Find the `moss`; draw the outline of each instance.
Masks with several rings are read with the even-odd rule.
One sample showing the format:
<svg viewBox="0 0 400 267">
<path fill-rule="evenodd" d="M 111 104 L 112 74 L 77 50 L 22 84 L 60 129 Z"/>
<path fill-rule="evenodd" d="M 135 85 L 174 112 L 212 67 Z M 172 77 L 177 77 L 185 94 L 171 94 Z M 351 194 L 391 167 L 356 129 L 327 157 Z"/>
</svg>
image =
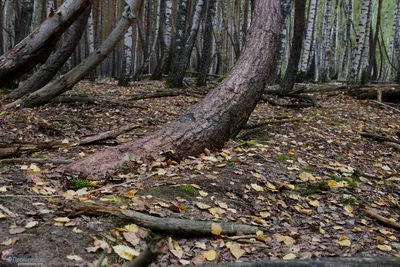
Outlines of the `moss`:
<svg viewBox="0 0 400 267">
<path fill-rule="evenodd" d="M 218 83 L 222 82 L 227 76 L 225 73 L 224 75 L 220 76 L 217 80 Z"/>
<path fill-rule="evenodd" d="M 332 120 L 327 123 L 334 126 L 340 126 L 344 124 L 340 121 L 334 120 Z"/>
<path fill-rule="evenodd" d="M 314 167 L 306 167 L 302 168 L 303 171 L 310 172 L 315 172 L 316 170 L 316 168 Z"/>
<path fill-rule="evenodd" d="M 309 195 L 318 194 L 329 189 L 329 185 L 328 185 L 327 181 L 323 180 L 315 184 L 309 184 L 305 183 L 299 184 L 297 185 L 298 189 L 296 191 L 302 195 L 308 196 Z"/>
<path fill-rule="evenodd" d="M 179 187 L 180 189 L 185 191 L 189 194 L 195 196 L 197 191 L 196 190 L 192 185 L 188 184 L 183 184 L 185 185 L 182 185 Z"/>
<path fill-rule="evenodd" d="M 135 170 L 134 166 L 129 164 L 129 165 L 127 164 L 122 166 L 121 166 L 119 170 L 120 173 L 122 174 L 126 174 L 133 173 Z"/>
<path fill-rule="evenodd" d="M 136 195 L 143 196 L 151 195 L 152 196 L 161 198 L 167 200 L 174 200 L 178 197 L 184 198 L 190 201 L 195 200 L 196 200 L 197 192 L 193 186 L 191 185 L 182 185 L 179 187 L 162 186 L 158 187 L 150 188 L 139 190 Z"/>
<path fill-rule="evenodd" d="M 110 196 L 105 196 L 104 199 L 109 200 L 107 201 L 113 202 L 119 205 L 123 205 L 131 203 L 133 201 L 130 198 L 117 196 L 113 195 L 108 195 Z"/>
<path fill-rule="evenodd" d="M 67 187 L 70 189 L 79 189 L 87 187 L 85 188 L 90 188 L 92 187 L 89 182 L 89 181 L 85 179 L 81 179 L 73 177 L 69 182 Z"/>
<path fill-rule="evenodd" d="M 341 203 L 343 203 L 345 205 L 356 205 L 358 201 L 357 200 L 357 199 L 352 197 L 350 198 L 345 198 L 341 199 Z"/>
<path fill-rule="evenodd" d="M 277 160 L 283 162 L 287 162 L 285 161 L 290 160 L 294 161 L 297 159 L 292 156 L 290 156 L 281 154 L 277 156 Z"/>
</svg>

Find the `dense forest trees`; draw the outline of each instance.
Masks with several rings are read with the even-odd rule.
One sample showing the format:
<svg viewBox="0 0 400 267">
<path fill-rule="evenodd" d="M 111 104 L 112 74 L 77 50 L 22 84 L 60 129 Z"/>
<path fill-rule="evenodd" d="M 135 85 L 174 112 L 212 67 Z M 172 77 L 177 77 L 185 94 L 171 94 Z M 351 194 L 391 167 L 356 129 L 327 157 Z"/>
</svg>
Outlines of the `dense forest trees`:
<svg viewBox="0 0 400 267">
<path fill-rule="evenodd" d="M 371 80 L 387 81 L 397 79 L 400 49 L 398 32 L 399 24 L 398 1 L 381 0 L 377 1 L 363 0 L 312 0 L 300 1 L 282 1 L 284 20 L 278 54 L 276 82 L 283 80 L 282 87 L 289 88 L 295 72 L 297 80 L 305 79 L 324 82 L 334 79 L 356 83 Z M 169 86 L 181 87 L 185 72 L 199 73 L 198 84 L 204 86 L 207 73 L 225 75 L 232 67 L 238 58 L 244 45 L 251 18 L 251 0 L 206 0 L 202 1 L 186 0 L 149 0 L 143 5 L 143 9 L 139 12 L 138 23 L 128 29 L 123 40 L 91 75 L 96 76 L 109 76 L 121 79 L 119 84 L 126 84 L 132 79 L 139 79 L 148 73 L 153 80 L 168 76 Z M 62 0 L 45 1 L 33 0 L 2 0 L 0 15 L 0 54 L 9 54 L 16 45 L 45 20 L 54 16 L 55 10 L 63 4 Z M 62 69 L 64 73 L 76 66 L 81 62 L 103 42 L 117 24 L 128 1 L 118 0 L 94 0 L 85 33 Z M 4 70 L 6 55 L 2 56 L 0 68 L 2 68 L 1 84 L 10 83 L 24 72 L 14 72 L 13 76 Z M 28 72 L 35 66 L 36 60 L 29 64 L 21 63 Z M 54 48 L 58 49 L 61 44 L 56 44 L 57 38 L 52 38 Z M 42 61 L 50 55 L 45 54 L 38 57 Z M 12 97 L 21 97 L 22 93 L 14 93 Z M 300 23 L 299 16 L 304 16 L 304 23 Z M 68 39 L 67 33 L 60 40 Z"/>
</svg>

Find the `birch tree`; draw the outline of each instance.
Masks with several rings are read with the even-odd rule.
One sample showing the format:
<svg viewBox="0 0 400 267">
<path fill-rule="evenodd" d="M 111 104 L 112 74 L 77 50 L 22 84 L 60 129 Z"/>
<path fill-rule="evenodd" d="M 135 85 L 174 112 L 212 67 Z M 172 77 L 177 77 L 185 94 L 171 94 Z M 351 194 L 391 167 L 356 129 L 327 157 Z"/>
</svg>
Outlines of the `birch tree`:
<svg viewBox="0 0 400 267">
<path fill-rule="evenodd" d="M 356 42 L 355 47 L 353 50 L 353 57 L 350 71 L 348 79 L 348 83 L 353 84 L 357 83 L 360 71 L 361 65 L 362 56 L 365 48 L 366 41 L 366 37 L 369 9 L 371 0 L 362 0 L 362 4 L 360 20 L 357 32 Z"/>
<path fill-rule="evenodd" d="M 314 41 L 315 36 L 314 35 L 314 29 L 316 26 L 317 11 L 318 5 L 318 0 L 311 0 L 310 3 L 310 10 L 308 18 L 306 37 L 304 47 L 304 52 L 302 56 L 301 63 L 301 72 L 305 73 L 308 72 L 309 67 L 310 65 L 311 57 L 311 53 Z"/>
</svg>

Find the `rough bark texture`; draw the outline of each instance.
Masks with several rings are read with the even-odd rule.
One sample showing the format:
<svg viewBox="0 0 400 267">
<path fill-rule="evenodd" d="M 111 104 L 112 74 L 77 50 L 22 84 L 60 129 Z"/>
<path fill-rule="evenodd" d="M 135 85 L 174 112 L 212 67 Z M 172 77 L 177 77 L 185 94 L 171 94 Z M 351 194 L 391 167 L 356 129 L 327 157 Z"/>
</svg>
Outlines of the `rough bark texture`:
<svg viewBox="0 0 400 267">
<path fill-rule="evenodd" d="M 206 21 L 206 25 L 204 33 L 204 37 L 202 55 L 200 64 L 199 75 L 197 79 L 197 86 L 205 86 L 206 82 L 207 74 L 210 68 L 212 53 L 212 43 L 213 39 L 212 34 L 213 27 L 212 23 L 215 15 L 216 0 L 209 0 L 208 5 Z"/>
<path fill-rule="evenodd" d="M 176 157 L 181 159 L 187 156 L 199 154 L 206 148 L 221 148 L 228 139 L 235 137 L 246 123 L 250 115 L 253 111 L 263 92 L 266 84 L 272 76 L 276 62 L 276 49 L 281 27 L 281 10 L 280 0 L 266 0 L 262 1 L 255 1 L 252 24 L 247 41 L 241 56 L 228 77 L 223 80 L 219 85 L 207 95 L 203 101 L 196 105 L 188 112 L 158 131 L 145 137 L 123 145 L 100 152 L 67 166 L 66 171 L 97 179 L 108 172 L 114 172 L 121 166 L 130 162 L 133 157 L 137 160 L 151 161 L 155 158 L 162 158 L 161 152 L 174 151 Z"/>
<path fill-rule="evenodd" d="M 121 19 L 109 36 L 96 51 L 91 54 L 76 67 L 64 75 L 60 76 L 58 79 L 39 90 L 19 100 L 5 106 L 9 108 L 13 107 L 19 104 L 24 107 L 31 107 L 43 105 L 49 102 L 57 96 L 69 90 L 77 83 L 97 67 L 111 52 L 122 38 L 134 19 L 134 15 L 140 7 L 143 0 L 130 0 L 131 7 L 123 13 L 123 15 Z"/>
<path fill-rule="evenodd" d="M 86 10 L 71 26 L 66 32 L 65 36 L 65 40 L 63 41 L 62 46 L 47 59 L 46 63 L 42 65 L 40 69 L 32 76 L 20 87 L 12 92 L 10 96 L 14 98 L 19 98 L 30 93 L 37 91 L 51 81 L 53 77 L 54 77 L 71 55 L 78 43 L 81 38 L 85 28 L 91 9 L 89 5 Z"/>
<path fill-rule="evenodd" d="M 306 1 L 300 0 L 295 0 L 295 17 L 294 30 L 294 34 L 291 47 L 289 60 L 284 79 L 283 80 L 281 86 L 284 91 L 288 91 L 292 90 L 295 83 L 295 81 L 298 70 L 302 47 L 304 31 L 305 31 L 305 11 Z"/>
<path fill-rule="evenodd" d="M 43 22 L 41 26 L 30 34 L 6 54 L 0 57 L 0 87 L 6 85 L 10 82 L 28 71 L 43 59 L 49 55 L 62 34 L 86 9 L 90 5 L 91 1 L 89 0 L 67 0 L 64 3 L 56 13 Z"/>
<path fill-rule="evenodd" d="M 15 22 L 16 24 L 16 43 L 18 43 L 27 36 L 30 32 L 30 26 L 32 21 L 33 7 L 33 0 L 23 0 L 21 3 L 21 11 L 20 9 L 18 20 L 17 18 Z"/>
</svg>

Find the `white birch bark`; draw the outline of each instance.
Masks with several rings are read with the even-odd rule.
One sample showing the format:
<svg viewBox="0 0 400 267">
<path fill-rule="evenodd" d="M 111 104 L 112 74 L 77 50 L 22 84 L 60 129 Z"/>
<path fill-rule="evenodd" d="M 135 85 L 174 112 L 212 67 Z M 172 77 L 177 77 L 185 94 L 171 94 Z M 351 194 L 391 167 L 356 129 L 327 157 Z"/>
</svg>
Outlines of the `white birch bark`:
<svg viewBox="0 0 400 267">
<path fill-rule="evenodd" d="M 330 73 L 329 68 L 330 70 L 330 61 L 331 45 L 330 41 L 331 33 L 331 22 L 332 0 L 326 0 L 325 3 L 324 13 L 323 32 L 323 41 L 321 61 L 320 75 L 319 79 L 324 82 L 328 81 L 329 79 Z"/>
<path fill-rule="evenodd" d="M 46 13 L 47 17 L 52 16 L 54 13 L 54 1 L 52 0 L 47 0 L 46 3 Z"/>
<path fill-rule="evenodd" d="M 362 3 L 360 22 L 358 27 L 356 41 L 356 45 L 353 51 L 353 57 L 350 71 L 348 79 L 348 83 L 353 84 L 357 83 L 362 61 L 362 57 L 365 46 L 367 27 L 369 9 L 371 0 L 363 0 Z"/>
<path fill-rule="evenodd" d="M 88 19 L 87 28 L 87 32 L 89 49 L 89 53 L 92 53 L 94 50 L 95 49 L 94 44 L 94 29 L 93 14 L 93 10 L 92 8 L 90 15 Z"/>
<path fill-rule="evenodd" d="M 311 0 L 310 5 L 310 11 L 307 26 L 307 30 L 305 42 L 304 51 L 301 61 L 301 69 L 300 67 L 301 72 L 307 72 L 309 68 L 311 57 L 311 51 L 315 37 L 313 33 L 314 33 L 314 27 L 315 29 L 317 10 L 318 4 L 318 0 Z"/>
</svg>

